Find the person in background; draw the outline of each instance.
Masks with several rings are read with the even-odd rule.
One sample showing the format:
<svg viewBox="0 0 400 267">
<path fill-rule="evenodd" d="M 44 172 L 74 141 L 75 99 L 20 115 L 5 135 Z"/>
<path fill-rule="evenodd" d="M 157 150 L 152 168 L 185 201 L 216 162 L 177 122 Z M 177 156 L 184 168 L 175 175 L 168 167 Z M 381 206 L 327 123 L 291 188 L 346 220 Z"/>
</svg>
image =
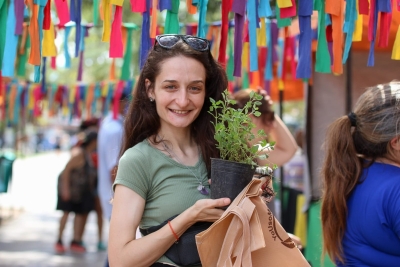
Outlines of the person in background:
<svg viewBox="0 0 400 267">
<path fill-rule="evenodd" d="M 79 148 L 67 163 L 64 169 L 59 176 L 58 185 L 58 193 L 57 210 L 63 211 L 59 226 L 58 239 L 55 246 L 56 253 L 64 253 L 66 250 L 62 240 L 63 234 L 68 218 L 70 212 L 74 212 L 74 224 L 73 239 L 70 244 L 71 251 L 76 252 L 85 252 L 86 250 L 82 242 L 82 238 L 87 218 L 90 211 L 94 209 L 95 203 L 95 198 L 97 171 L 91 157 L 91 153 L 96 150 L 97 144 L 97 131 L 87 131 L 84 138 L 80 144 Z"/>
<path fill-rule="evenodd" d="M 322 167 L 323 190 L 321 215 L 323 239 L 323 249 L 337 266 L 394 266 L 399 266 L 400 262 L 400 95 L 400 82 L 392 82 L 368 88 L 359 98 L 355 106 L 354 111 L 335 120 L 329 127 L 327 131 L 324 145 L 325 149 L 325 156 Z"/>
<path fill-rule="evenodd" d="M 103 240 L 103 210 L 100 199 L 98 189 L 99 178 L 97 174 L 96 184 L 95 199 L 95 203 L 94 210 L 96 213 L 97 223 L 98 237 L 97 250 L 101 251 L 106 249 L 106 245 Z M 88 130 L 94 131 L 98 132 L 99 128 L 99 118 L 93 118 L 82 121 L 80 126 L 78 135 L 79 137 L 82 133 L 84 137 L 84 132 Z M 98 148 L 91 153 L 91 158 L 93 163 L 96 168 L 98 168 Z M 71 149 L 72 156 L 76 152 L 75 147 L 79 147 L 81 140 L 78 140 L 77 144 Z"/>
<path fill-rule="evenodd" d="M 222 99 L 222 93 L 227 87 L 227 77 L 223 68 L 215 61 L 210 52 L 210 44 L 208 40 L 193 36 L 171 35 L 158 35 L 153 49 L 149 53 L 141 72 L 134 91 L 134 96 L 125 119 L 122 152 L 114 185 L 113 207 L 110 225 L 109 244 L 109 257 L 111 266 L 153 266 L 179 266 L 164 254 L 190 226 L 199 221 L 213 222 L 220 218 L 224 211 L 217 207 L 224 207 L 230 203 L 230 198 L 210 199 L 210 186 L 208 180 L 211 167 L 211 157 L 220 157 L 214 138 L 214 128 L 211 123 L 212 117 L 208 112 L 210 105 L 210 97 L 217 101 Z M 169 219 L 169 223 L 159 229 L 136 240 L 136 230 L 139 226 L 144 232 L 153 226 L 157 226 Z"/>
<path fill-rule="evenodd" d="M 110 112 L 102 121 L 99 128 L 98 145 L 98 193 L 104 217 L 110 221 L 112 208 L 111 202 L 112 196 L 112 185 L 115 179 L 117 167 L 122 141 L 124 117 L 127 106 L 129 103 L 129 94 L 123 93 L 120 99 L 119 107 L 117 115 L 115 119 L 113 112 Z M 106 262 L 106 266 L 108 266 L 108 259 Z"/>
<path fill-rule="evenodd" d="M 257 160 L 258 165 L 263 166 L 267 165 L 272 168 L 274 164 L 279 167 L 289 161 L 297 151 L 298 147 L 296 142 L 289 130 L 282 120 L 273 113 L 272 106 L 273 102 L 264 90 L 255 91 L 263 96 L 258 112 L 261 112 L 261 116 L 257 117 L 251 115 L 252 121 L 256 126 L 253 130 L 255 135 L 262 128 L 268 137 L 268 141 L 274 141 L 275 143 L 274 150 L 269 152 L 269 157 L 265 160 Z M 250 93 L 256 90 L 248 89 L 242 89 L 233 94 L 233 99 L 237 101 L 237 108 L 243 108 L 250 99 Z M 250 143 L 253 145 L 260 141 L 259 139 L 255 139 Z"/>
</svg>

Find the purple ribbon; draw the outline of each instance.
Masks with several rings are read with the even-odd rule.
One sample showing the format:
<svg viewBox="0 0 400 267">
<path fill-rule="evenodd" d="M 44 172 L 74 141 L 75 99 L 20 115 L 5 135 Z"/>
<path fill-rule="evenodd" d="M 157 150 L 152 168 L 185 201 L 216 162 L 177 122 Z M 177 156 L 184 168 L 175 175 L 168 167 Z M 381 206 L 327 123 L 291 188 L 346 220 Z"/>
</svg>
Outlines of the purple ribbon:
<svg viewBox="0 0 400 267">
<path fill-rule="evenodd" d="M 388 13 L 392 13 L 391 0 L 377 0 L 376 2 L 378 11 Z"/>
<path fill-rule="evenodd" d="M 15 35 L 21 35 L 23 31 L 23 24 L 25 8 L 24 0 L 15 0 L 14 5 L 15 14 L 16 20 L 15 31 Z"/>
<path fill-rule="evenodd" d="M 246 1 L 238 0 L 234 0 L 232 4 L 232 8 L 231 10 L 235 13 L 234 20 L 235 29 L 234 38 L 234 68 L 233 75 L 236 77 L 241 77 L 241 73 L 242 63 L 241 59 L 242 55 L 243 45 L 243 36 L 244 18 L 246 5 Z"/>
<path fill-rule="evenodd" d="M 82 4 L 82 0 L 71 0 L 70 5 L 70 19 L 75 22 L 76 31 L 75 40 L 76 45 L 75 48 L 75 57 L 78 57 L 79 55 L 80 48 L 81 28 L 81 14 Z"/>
<path fill-rule="evenodd" d="M 311 20 L 311 16 L 299 16 L 299 23 L 300 33 L 299 42 L 298 63 L 296 73 L 296 78 L 311 78 L 311 45 L 312 39 Z"/>
<path fill-rule="evenodd" d="M 142 19 L 143 17 L 142 24 L 141 38 L 140 53 L 140 68 L 141 70 L 147 58 L 148 53 L 150 50 L 152 46 L 149 29 L 150 29 L 150 13 L 148 8 L 143 14 Z M 151 2 L 151 0 L 147 0 L 147 6 L 150 6 Z"/>
<path fill-rule="evenodd" d="M 42 75 L 41 86 L 41 90 L 42 94 L 46 94 L 47 93 L 46 86 L 46 59 L 48 58 L 44 57 L 43 56 L 42 62 L 43 60 L 42 67 Z"/>
<path fill-rule="evenodd" d="M 235 24 L 234 41 L 234 68 L 233 75 L 236 77 L 241 77 L 242 60 L 243 40 L 242 41 L 243 37 L 244 17 L 243 16 L 237 13 L 236 13 L 234 17 Z"/>
</svg>

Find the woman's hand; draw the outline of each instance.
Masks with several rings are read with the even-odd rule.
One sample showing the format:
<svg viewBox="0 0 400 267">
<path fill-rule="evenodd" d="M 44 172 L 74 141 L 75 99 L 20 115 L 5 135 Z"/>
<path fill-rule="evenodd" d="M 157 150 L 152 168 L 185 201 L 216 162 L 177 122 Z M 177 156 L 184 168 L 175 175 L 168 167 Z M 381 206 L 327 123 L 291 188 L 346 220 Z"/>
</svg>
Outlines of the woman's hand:
<svg viewBox="0 0 400 267">
<path fill-rule="evenodd" d="M 230 204 L 230 202 L 231 202 L 229 198 L 221 198 L 219 199 L 203 199 L 199 200 L 191 207 L 189 212 L 192 218 L 193 222 L 194 223 L 198 221 L 206 221 L 213 222 L 217 220 L 221 217 L 224 212 L 224 210 L 218 208 L 224 207 Z"/>
</svg>

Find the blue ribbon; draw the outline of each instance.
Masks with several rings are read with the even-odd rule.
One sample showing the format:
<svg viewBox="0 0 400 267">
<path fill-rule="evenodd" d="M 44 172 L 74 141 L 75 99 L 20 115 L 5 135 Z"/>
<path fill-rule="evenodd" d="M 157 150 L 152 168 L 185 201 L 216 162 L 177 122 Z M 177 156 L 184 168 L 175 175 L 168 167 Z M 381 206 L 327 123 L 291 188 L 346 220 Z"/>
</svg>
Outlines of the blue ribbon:
<svg viewBox="0 0 400 267">
<path fill-rule="evenodd" d="M 159 0 L 159 9 L 160 11 L 167 10 L 171 10 L 172 8 L 172 1 L 170 0 Z"/>
<path fill-rule="evenodd" d="M 310 78 L 312 69 L 311 66 L 311 45 L 312 39 L 311 20 L 311 16 L 299 16 L 299 26 L 300 30 L 299 43 L 298 59 L 298 63 L 296 71 L 296 78 Z"/>
<path fill-rule="evenodd" d="M 70 5 L 70 20 L 75 22 L 76 31 L 75 40 L 76 47 L 75 45 L 75 57 L 78 57 L 79 55 L 79 50 L 81 35 L 81 14 L 82 4 L 82 0 L 71 0 Z"/>
<path fill-rule="evenodd" d="M 345 24 L 347 28 L 345 32 L 347 33 L 346 36 L 345 45 L 343 53 L 342 63 L 345 64 L 348 58 L 348 55 L 350 51 L 352 43 L 353 38 L 353 34 L 355 27 L 355 21 L 357 18 L 356 0 L 347 0 L 346 3 L 346 9 Z"/>
<path fill-rule="evenodd" d="M 281 78 L 282 78 L 283 66 L 283 56 L 284 54 L 285 40 L 280 38 L 278 40 L 279 51 L 278 56 L 279 65 L 278 68 L 278 77 Z"/>
<path fill-rule="evenodd" d="M 258 12 L 260 17 L 272 17 L 273 15 L 273 13 L 270 5 L 270 1 L 268 0 L 260 0 L 260 2 L 258 8 Z"/>
<path fill-rule="evenodd" d="M 2 75 L 6 77 L 14 77 L 14 64 L 16 57 L 18 41 L 18 35 L 15 35 L 16 18 L 15 16 L 14 9 L 15 3 L 14 5 L 14 0 L 11 0 L 8 10 L 6 29 L 5 44 L 3 58 L 2 71 Z"/>
<path fill-rule="evenodd" d="M 64 48 L 65 64 L 65 68 L 71 68 L 71 58 L 68 51 L 68 38 L 71 28 L 71 26 L 65 26 L 64 35 Z"/>
<path fill-rule="evenodd" d="M 391 13 L 392 12 L 391 1 L 392 0 L 377 0 L 376 2 L 378 11 L 387 13 Z"/>
<path fill-rule="evenodd" d="M 250 71 L 257 71 L 258 69 L 258 50 L 257 46 L 256 27 L 256 7 L 255 0 L 248 0 L 247 2 L 248 18 L 249 21 L 248 26 L 249 33 L 250 49 Z"/>
<path fill-rule="evenodd" d="M 273 55 L 273 47 L 272 38 L 271 25 L 271 21 L 272 20 L 268 19 L 266 21 L 266 37 L 267 47 L 267 51 L 266 68 L 264 74 L 264 80 L 265 80 L 269 81 L 273 79 L 272 67 Z"/>
<path fill-rule="evenodd" d="M 370 43 L 370 47 L 368 59 L 367 66 L 371 67 L 374 66 L 374 50 L 376 35 L 377 25 L 378 17 L 378 13 L 377 2 L 379 1 L 376 1 L 375 12 L 374 11 L 373 32 L 373 39 Z"/>
<path fill-rule="evenodd" d="M 206 34 L 205 25 L 206 27 L 206 17 L 208 0 L 199 0 L 199 2 L 197 3 L 199 15 L 198 30 L 197 35 L 199 36 L 197 37 L 205 38 Z"/>
</svg>

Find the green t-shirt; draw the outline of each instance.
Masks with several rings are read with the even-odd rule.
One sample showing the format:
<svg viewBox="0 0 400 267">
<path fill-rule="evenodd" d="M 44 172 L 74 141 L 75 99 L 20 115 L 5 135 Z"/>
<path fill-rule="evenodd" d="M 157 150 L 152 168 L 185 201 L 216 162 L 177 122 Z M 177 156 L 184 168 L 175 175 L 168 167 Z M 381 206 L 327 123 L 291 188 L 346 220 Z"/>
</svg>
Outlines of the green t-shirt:
<svg viewBox="0 0 400 267">
<path fill-rule="evenodd" d="M 139 227 L 145 229 L 149 227 L 158 225 L 173 216 L 181 213 L 185 210 L 193 205 L 199 199 L 209 198 L 209 195 L 202 195 L 197 189 L 199 183 L 194 174 L 201 180 L 203 185 L 210 191 L 205 163 L 201 157 L 195 166 L 187 166 L 180 164 L 149 144 L 147 139 L 142 142 L 129 149 L 124 153 L 119 162 L 117 175 L 113 186 L 120 184 L 130 188 L 146 200 L 142 218 Z M 163 256 L 157 262 L 173 263 L 167 258 Z"/>
</svg>

